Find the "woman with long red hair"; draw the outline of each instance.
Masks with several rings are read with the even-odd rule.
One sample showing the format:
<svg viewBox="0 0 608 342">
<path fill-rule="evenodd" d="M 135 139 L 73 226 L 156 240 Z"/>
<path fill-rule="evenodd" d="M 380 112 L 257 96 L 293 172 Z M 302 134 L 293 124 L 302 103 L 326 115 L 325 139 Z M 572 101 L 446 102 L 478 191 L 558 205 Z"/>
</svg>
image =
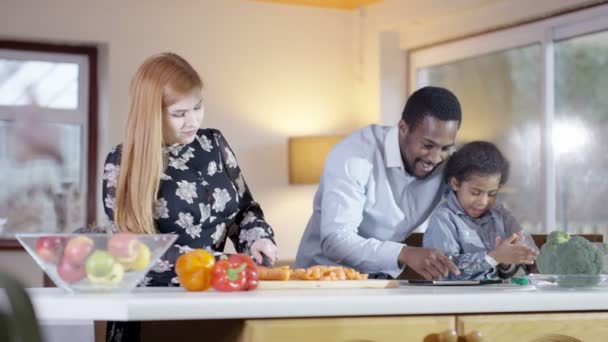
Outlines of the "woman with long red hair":
<svg viewBox="0 0 608 342">
<path fill-rule="evenodd" d="M 210 128 L 201 128 L 205 112 L 202 95 L 203 83 L 198 74 L 186 60 L 174 53 L 162 53 L 148 58 L 140 67 L 133 78 L 130 91 L 130 107 L 124 140 L 109 153 L 104 167 L 103 184 L 103 199 L 107 216 L 113 222 L 115 230 L 144 234 L 175 233 L 179 236 L 176 243 L 146 277 L 146 286 L 179 286 L 174 269 L 175 261 L 180 254 L 195 248 L 201 248 L 216 254 L 221 254 L 229 237 L 238 252 L 250 254 L 260 264 L 264 254 L 273 263 L 277 250 L 272 229 L 266 222 L 261 208 L 254 200 L 246 184 L 234 154 L 221 132 Z M 116 331 L 118 324 L 110 324 L 107 339 L 116 341 L 120 334 L 125 341 L 128 334 Z"/>
</svg>

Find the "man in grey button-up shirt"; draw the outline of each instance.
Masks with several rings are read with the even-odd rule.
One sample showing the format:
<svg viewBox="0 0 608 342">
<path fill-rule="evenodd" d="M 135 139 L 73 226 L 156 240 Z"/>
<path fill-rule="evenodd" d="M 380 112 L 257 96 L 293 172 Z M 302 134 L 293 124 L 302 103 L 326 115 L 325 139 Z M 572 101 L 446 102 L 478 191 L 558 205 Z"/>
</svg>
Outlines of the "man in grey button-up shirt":
<svg viewBox="0 0 608 342">
<path fill-rule="evenodd" d="M 405 246 L 402 242 L 420 225 L 424 222 L 439 202 L 447 187 L 443 180 L 443 162 L 449 157 L 461 120 L 461 109 L 457 98 L 445 88 L 425 87 L 415 92 L 408 100 L 398 125 L 393 127 L 372 125 L 355 132 L 336 145 L 329 154 L 313 204 L 313 214 L 306 228 L 298 250 L 295 267 L 309 267 L 313 265 L 340 265 L 354 268 L 361 272 L 387 274 L 396 278 L 405 266 L 409 266 L 428 279 L 448 276 L 448 271 L 458 274 L 458 269 L 447 257 L 437 250 Z"/>
</svg>

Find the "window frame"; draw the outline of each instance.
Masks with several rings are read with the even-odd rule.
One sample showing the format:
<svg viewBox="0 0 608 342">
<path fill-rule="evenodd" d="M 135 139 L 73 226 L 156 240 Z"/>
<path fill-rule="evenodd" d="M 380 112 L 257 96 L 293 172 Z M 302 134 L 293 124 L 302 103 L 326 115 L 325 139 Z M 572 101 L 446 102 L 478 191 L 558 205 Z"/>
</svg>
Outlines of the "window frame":
<svg viewBox="0 0 608 342">
<path fill-rule="evenodd" d="M 417 87 L 417 69 L 429 67 L 515 48 L 538 44 L 541 46 L 541 68 L 539 76 L 541 81 L 541 101 L 542 109 L 540 114 L 541 130 L 541 179 L 542 193 L 541 200 L 543 208 L 542 230 L 546 233 L 552 231 L 556 226 L 557 215 L 556 210 L 556 167 L 555 156 L 552 145 L 552 140 L 555 111 L 555 88 L 554 77 L 555 65 L 554 44 L 563 40 L 580 36 L 608 30 L 608 5 L 601 5 L 570 13 L 536 21 L 522 25 L 482 34 L 424 48 L 410 50 L 407 58 L 407 90 L 410 95 Z"/>
<path fill-rule="evenodd" d="M 60 54 L 67 55 L 69 62 L 77 63 L 82 66 L 87 65 L 80 70 L 85 73 L 87 77 L 79 77 L 79 92 L 88 90 L 85 103 L 78 103 L 78 107 L 74 110 L 48 109 L 54 115 L 58 115 L 48 122 L 81 124 L 83 137 L 81 178 L 85 211 L 85 225 L 96 221 L 97 190 L 98 142 L 98 92 L 98 47 L 88 45 L 71 45 L 47 43 L 6 40 L 0 40 L 0 50 L 14 50 L 17 55 L 26 56 L 30 53 L 34 56 L 46 56 L 48 61 L 58 60 L 51 54 Z M 22 248 L 15 238 L 6 237 L 0 239 L 0 250 L 21 250 Z M 0 119 L 12 119 L 11 115 L 0 113 Z M 84 117 L 75 117 L 85 113 Z M 84 97 L 79 93 L 79 100 Z M 24 57 L 17 57 L 18 60 Z"/>
</svg>

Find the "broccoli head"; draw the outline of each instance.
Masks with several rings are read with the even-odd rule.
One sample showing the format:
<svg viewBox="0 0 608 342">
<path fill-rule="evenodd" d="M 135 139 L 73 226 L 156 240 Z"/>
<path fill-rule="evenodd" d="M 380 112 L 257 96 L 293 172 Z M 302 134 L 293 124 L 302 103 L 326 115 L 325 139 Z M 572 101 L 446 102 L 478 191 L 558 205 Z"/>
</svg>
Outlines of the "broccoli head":
<svg viewBox="0 0 608 342">
<path fill-rule="evenodd" d="M 570 235 L 568 233 L 560 231 L 552 231 L 547 237 L 547 241 L 545 242 L 550 244 L 557 245 L 566 242 L 570 239 Z"/>
<path fill-rule="evenodd" d="M 556 268 L 556 257 L 555 252 L 558 246 L 568 241 L 570 237 L 567 233 L 560 231 L 552 231 L 547 237 L 546 243 L 541 248 L 536 260 L 537 266 L 540 273 L 545 274 L 555 274 L 559 273 Z"/>
<path fill-rule="evenodd" d="M 555 250 L 555 265 L 557 274 L 574 274 L 597 275 L 601 273 L 604 267 L 604 261 L 602 253 L 592 245 L 589 241 L 582 237 L 578 236 L 574 236 L 568 240 L 568 241 L 558 245 Z"/>
<path fill-rule="evenodd" d="M 570 237 L 567 233 L 559 231 L 554 231 L 548 235 L 546 243 L 542 247 L 536 261 L 540 273 L 545 274 L 556 274 L 560 275 L 557 282 L 559 287 L 571 288 L 595 286 L 601 281 L 602 277 L 600 274 L 604 267 L 604 257 L 602 252 L 594 247 L 589 241 L 582 237 L 578 236 Z"/>
</svg>

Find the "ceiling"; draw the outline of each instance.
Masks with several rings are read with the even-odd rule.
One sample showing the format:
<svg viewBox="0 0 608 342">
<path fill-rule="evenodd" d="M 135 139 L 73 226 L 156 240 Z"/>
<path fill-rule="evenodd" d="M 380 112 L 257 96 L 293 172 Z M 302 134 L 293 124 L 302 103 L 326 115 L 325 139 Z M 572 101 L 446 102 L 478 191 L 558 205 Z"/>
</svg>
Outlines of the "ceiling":
<svg viewBox="0 0 608 342">
<path fill-rule="evenodd" d="M 369 4 L 376 3 L 383 1 L 384 0 L 254 0 L 257 1 L 268 2 L 302 6 L 306 6 L 319 7 L 340 9 L 347 10 L 352 10 Z"/>
</svg>

